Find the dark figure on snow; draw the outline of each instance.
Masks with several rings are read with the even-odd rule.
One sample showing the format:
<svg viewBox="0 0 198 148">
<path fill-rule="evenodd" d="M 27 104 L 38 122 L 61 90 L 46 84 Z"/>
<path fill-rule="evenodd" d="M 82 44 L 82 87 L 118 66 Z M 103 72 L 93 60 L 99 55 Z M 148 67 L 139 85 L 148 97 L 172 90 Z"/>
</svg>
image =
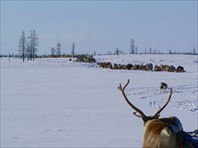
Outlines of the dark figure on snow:
<svg viewBox="0 0 198 148">
<path fill-rule="evenodd" d="M 160 88 L 161 90 L 165 90 L 169 87 L 168 86 L 166 83 L 162 82 L 160 84 Z"/>
</svg>

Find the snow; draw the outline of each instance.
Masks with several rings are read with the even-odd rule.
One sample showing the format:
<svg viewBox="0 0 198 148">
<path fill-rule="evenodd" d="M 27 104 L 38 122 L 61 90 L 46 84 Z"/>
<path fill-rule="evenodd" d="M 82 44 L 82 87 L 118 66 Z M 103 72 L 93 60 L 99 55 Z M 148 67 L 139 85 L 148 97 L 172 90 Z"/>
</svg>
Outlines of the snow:
<svg viewBox="0 0 198 148">
<path fill-rule="evenodd" d="M 166 108 L 161 112 L 161 117 L 177 116 L 180 119 L 185 131 L 193 131 L 198 128 L 198 102 L 197 98 L 198 94 L 197 81 L 198 72 L 197 69 L 198 63 L 197 56 L 189 55 L 121 55 L 119 56 L 95 56 L 96 60 L 99 62 L 109 61 L 113 63 L 126 64 L 130 63 L 135 64 L 145 64 L 149 63 L 158 64 L 168 64 L 176 67 L 180 65 L 184 67 L 187 72 L 183 73 L 155 72 L 151 72 L 127 70 L 112 70 L 99 68 L 96 64 L 78 63 L 69 61 L 67 58 L 57 59 L 37 59 L 34 61 L 26 61 L 24 64 L 21 59 L 11 59 L 10 61 L 6 58 L 1 58 L 1 147 L 141 147 L 142 143 L 143 128 L 143 123 L 141 119 L 133 115 L 133 111 L 124 100 L 117 88 L 120 82 L 124 85 L 129 78 L 130 83 L 126 90 L 126 92 L 131 101 L 147 115 L 153 115 L 166 100 L 170 91 L 162 92 L 159 88 L 161 82 L 165 82 L 173 88 L 173 94 L 170 102 Z"/>
</svg>

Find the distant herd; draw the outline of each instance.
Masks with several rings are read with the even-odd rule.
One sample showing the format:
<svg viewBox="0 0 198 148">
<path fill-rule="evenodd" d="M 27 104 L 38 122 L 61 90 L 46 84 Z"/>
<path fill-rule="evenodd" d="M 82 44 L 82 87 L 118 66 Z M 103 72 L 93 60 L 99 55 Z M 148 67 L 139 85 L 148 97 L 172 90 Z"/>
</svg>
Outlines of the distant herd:
<svg viewBox="0 0 198 148">
<path fill-rule="evenodd" d="M 97 63 L 100 67 L 105 68 L 107 68 L 115 70 L 135 70 L 152 71 L 161 71 L 172 72 L 176 72 L 180 73 L 181 72 L 185 72 L 184 67 L 182 66 L 178 66 L 177 68 L 172 65 L 155 65 L 154 68 L 152 63 L 150 63 L 145 65 L 141 64 L 140 65 L 136 64 L 133 64 L 135 65 L 128 63 L 130 64 L 123 65 L 125 64 L 119 64 L 107 62 L 100 62 L 98 63 Z M 83 55 L 79 55 L 75 61 L 78 62 L 95 63 L 96 63 L 96 61 L 94 57 L 92 56 Z"/>
<path fill-rule="evenodd" d="M 113 64 L 109 62 L 102 62 L 97 64 L 99 65 L 99 66 L 103 68 L 115 69 L 116 71 L 116 69 L 131 70 L 136 70 L 151 71 L 159 71 L 174 72 L 185 72 L 184 68 L 182 66 L 178 66 L 176 69 L 173 65 L 155 65 L 153 69 L 153 64 L 151 63 L 144 65 L 143 64 L 139 65 L 135 64 L 136 65 L 129 64 L 125 64 L 127 65 L 113 63 Z"/>
</svg>

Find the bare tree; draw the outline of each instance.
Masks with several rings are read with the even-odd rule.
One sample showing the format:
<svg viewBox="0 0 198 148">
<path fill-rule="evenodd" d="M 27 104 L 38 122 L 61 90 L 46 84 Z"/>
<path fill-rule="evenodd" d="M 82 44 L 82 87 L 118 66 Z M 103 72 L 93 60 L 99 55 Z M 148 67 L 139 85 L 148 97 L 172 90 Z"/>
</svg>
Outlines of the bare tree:
<svg viewBox="0 0 198 148">
<path fill-rule="evenodd" d="M 138 54 L 138 47 L 136 45 L 135 50 L 135 54 Z"/>
<path fill-rule="evenodd" d="M 57 49 L 56 47 L 57 52 L 57 56 L 61 56 L 61 43 L 59 41 L 57 44 Z"/>
<path fill-rule="evenodd" d="M 51 56 L 54 57 L 55 56 L 55 52 L 56 52 L 54 47 L 52 47 L 51 50 Z"/>
<path fill-rule="evenodd" d="M 135 52 L 135 48 L 134 39 L 131 39 L 130 48 L 130 54 L 134 54 Z"/>
<path fill-rule="evenodd" d="M 196 53 L 196 49 L 194 45 L 192 54 L 195 55 Z"/>
<path fill-rule="evenodd" d="M 149 53 L 152 54 L 152 47 L 149 48 Z"/>
<path fill-rule="evenodd" d="M 115 51 L 115 55 L 117 55 L 118 57 L 119 53 L 119 48 L 117 47 Z"/>
<path fill-rule="evenodd" d="M 28 41 L 26 45 L 27 49 L 26 47 L 26 53 L 25 51 L 27 59 L 30 60 L 31 58 L 31 50 L 30 43 Z"/>
<path fill-rule="evenodd" d="M 72 46 L 72 51 L 71 52 L 73 58 L 75 54 L 75 43 L 73 43 Z"/>
<path fill-rule="evenodd" d="M 36 53 L 38 50 L 37 46 L 38 48 L 38 35 L 37 35 L 35 30 L 31 30 L 30 32 L 30 36 L 28 37 L 29 41 L 29 51 L 27 52 L 31 55 L 29 55 L 31 61 L 33 59 L 34 60 Z"/>
<path fill-rule="evenodd" d="M 25 57 L 26 44 L 27 40 L 25 34 L 24 30 L 23 32 L 22 30 L 22 35 L 20 36 L 18 49 L 20 57 L 21 56 L 23 60 L 24 63 Z"/>
</svg>

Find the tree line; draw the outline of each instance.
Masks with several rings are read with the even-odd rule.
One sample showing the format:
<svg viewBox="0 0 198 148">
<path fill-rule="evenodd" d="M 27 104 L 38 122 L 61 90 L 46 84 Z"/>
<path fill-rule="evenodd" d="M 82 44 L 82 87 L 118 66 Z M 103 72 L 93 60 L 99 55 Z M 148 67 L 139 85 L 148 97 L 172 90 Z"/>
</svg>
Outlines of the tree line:
<svg viewBox="0 0 198 148">
<path fill-rule="evenodd" d="M 55 47 L 52 47 L 50 53 L 51 51 L 50 57 L 65 57 L 66 56 L 63 52 L 62 54 L 62 50 L 61 46 L 62 46 L 60 42 L 58 42 L 55 49 Z M 75 43 L 72 43 L 72 49 L 70 57 L 74 57 L 75 55 Z M 67 56 L 69 56 L 68 54 Z"/>
<path fill-rule="evenodd" d="M 38 46 L 39 40 L 38 36 L 35 30 L 31 30 L 30 33 L 30 34 L 27 38 L 25 32 L 26 31 L 22 31 L 22 33 L 19 39 L 18 51 L 18 55 L 9 54 L 8 56 L 4 55 L 3 57 L 18 57 L 22 58 L 23 62 L 25 61 L 25 58 L 27 58 L 27 60 L 34 60 L 36 56 L 37 57 L 62 57 L 67 55 L 62 54 L 62 53 L 61 43 L 59 42 L 57 43 L 56 48 L 54 47 L 51 48 L 51 53 L 50 55 L 46 55 L 38 56 L 37 54 L 38 50 Z M 75 43 L 73 43 L 72 46 L 71 57 L 74 57 L 75 55 Z"/>
<path fill-rule="evenodd" d="M 19 39 L 18 50 L 18 55 L 10 54 L 9 52 L 9 55 L 0 55 L 0 57 L 18 57 L 22 58 L 23 62 L 25 61 L 25 58 L 27 58 L 27 60 L 34 60 L 36 56 L 37 57 L 50 57 L 54 58 L 59 57 L 74 57 L 78 54 L 75 53 L 75 47 L 76 47 L 75 43 L 72 43 L 71 52 L 72 53 L 67 55 L 63 53 L 62 52 L 62 46 L 60 42 L 57 43 L 56 46 L 51 48 L 50 50 L 50 54 L 46 54 L 38 56 L 37 54 L 38 50 L 38 46 L 39 40 L 38 35 L 35 30 L 31 30 L 29 36 L 26 37 L 25 31 L 22 31 L 22 33 Z M 193 49 L 189 52 L 178 52 L 170 50 L 166 53 L 161 52 L 161 51 L 151 47 L 147 48 L 140 52 L 137 45 L 135 44 L 135 40 L 133 39 L 130 40 L 129 50 L 128 54 L 182 54 L 197 55 L 196 49 L 194 46 Z M 122 50 L 117 47 L 113 53 L 109 52 L 105 54 L 109 55 L 116 55 L 125 54 Z M 94 53 L 91 55 L 103 55 L 101 54 L 96 54 L 95 50 Z"/>
<path fill-rule="evenodd" d="M 193 55 L 197 55 L 198 53 L 196 51 L 195 45 L 192 50 L 193 51 L 185 52 L 179 52 L 171 50 L 168 51 L 168 53 L 161 52 L 161 51 L 154 48 L 154 49 L 151 47 L 147 48 L 149 49 L 145 48 L 143 52 L 138 51 L 138 46 L 135 45 L 135 43 L 134 39 L 131 39 L 130 43 L 130 47 L 129 54 L 182 54 Z M 112 54 L 117 55 L 125 53 L 117 47 L 114 53 Z M 110 53 L 109 51 L 108 55 L 112 55 L 111 51 Z"/>
</svg>

